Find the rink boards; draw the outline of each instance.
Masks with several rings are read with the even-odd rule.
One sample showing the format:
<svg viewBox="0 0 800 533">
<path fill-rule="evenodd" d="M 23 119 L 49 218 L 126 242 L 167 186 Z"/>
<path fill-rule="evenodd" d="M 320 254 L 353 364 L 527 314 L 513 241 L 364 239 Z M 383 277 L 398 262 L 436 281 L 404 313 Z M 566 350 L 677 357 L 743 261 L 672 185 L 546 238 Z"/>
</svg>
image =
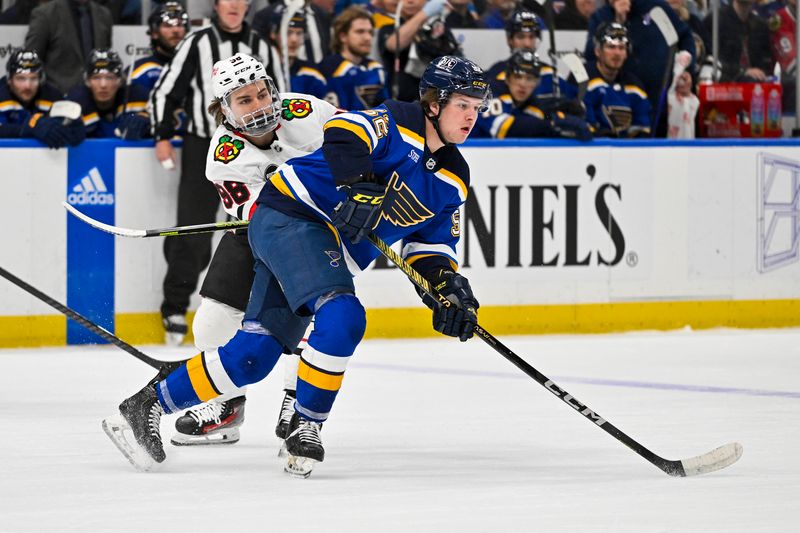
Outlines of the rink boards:
<svg viewBox="0 0 800 533">
<path fill-rule="evenodd" d="M 602 331 L 691 327 L 776 327 L 800 324 L 800 237 L 800 144 L 793 141 L 731 141 L 668 142 L 664 141 L 599 141 L 586 145 L 565 141 L 475 141 L 463 150 L 472 170 L 470 198 L 461 213 L 461 265 L 481 302 L 481 323 L 494 334 Z M 52 151 L 26 141 L 0 141 L 0 180 L 6 199 L 1 218 L 0 266 L 134 343 L 161 342 L 158 310 L 165 267 L 162 251 L 163 239 L 115 239 L 68 217 L 59 203 L 66 200 L 93 217 L 133 229 L 173 226 L 178 174 L 163 170 L 154 160 L 152 144 L 90 140 L 77 149 Z M 401 273 L 381 263 L 357 279 L 359 295 L 369 312 L 369 337 L 432 336 L 429 314 Z M 97 340 L 12 284 L 0 279 L 0 347 L 91 342 Z"/>
</svg>

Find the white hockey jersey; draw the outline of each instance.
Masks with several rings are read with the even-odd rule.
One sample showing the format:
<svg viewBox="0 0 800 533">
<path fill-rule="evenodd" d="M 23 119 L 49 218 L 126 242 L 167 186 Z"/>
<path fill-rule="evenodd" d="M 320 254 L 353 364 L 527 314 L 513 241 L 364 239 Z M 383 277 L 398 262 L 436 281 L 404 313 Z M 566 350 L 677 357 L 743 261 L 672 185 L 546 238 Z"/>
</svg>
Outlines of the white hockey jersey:
<svg viewBox="0 0 800 533">
<path fill-rule="evenodd" d="M 241 220 L 249 220 L 266 179 L 283 163 L 293 158 L 305 155 L 321 147 L 323 140 L 323 127 L 326 121 L 338 112 L 337 108 L 327 102 L 310 95 L 295 93 L 281 93 L 282 113 L 275 139 L 267 149 L 258 148 L 238 133 L 230 131 L 223 125 L 218 126 L 212 138 L 206 162 L 206 176 L 215 186 L 221 198 L 225 212 Z"/>
</svg>

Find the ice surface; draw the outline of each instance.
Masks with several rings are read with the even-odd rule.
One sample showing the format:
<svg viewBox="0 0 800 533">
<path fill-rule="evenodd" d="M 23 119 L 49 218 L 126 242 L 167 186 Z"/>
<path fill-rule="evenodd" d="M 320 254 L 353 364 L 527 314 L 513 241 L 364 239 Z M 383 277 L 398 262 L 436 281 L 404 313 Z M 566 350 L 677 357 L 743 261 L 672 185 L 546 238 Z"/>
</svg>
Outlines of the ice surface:
<svg viewBox="0 0 800 533">
<path fill-rule="evenodd" d="M 115 532 L 383 531 L 766 532 L 798 531 L 800 462 L 796 454 L 800 437 L 800 329 L 781 330 L 648 333 L 590 336 L 509 337 L 501 339 L 515 352 L 605 418 L 659 455 L 672 460 L 692 457 L 729 442 L 742 442 L 745 452 L 740 462 L 718 472 L 692 478 L 670 478 L 577 414 L 477 339 L 464 344 L 448 339 L 363 342 L 351 364 L 333 414 L 322 433 L 327 456 L 307 481 L 284 475 L 273 430 L 282 398 L 282 370 L 250 388 L 241 442 L 231 446 L 198 449 L 166 446 L 168 457 L 160 473 L 137 473 L 101 431 L 100 419 L 115 412 L 117 404 L 153 377 L 151 369 L 114 346 L 0 350 L 0 458 L 0 532 Z M 146 346 L 145 352 L 164 359 L 187 357 L 192 351 Z M 165 417 L 161 429 L 166 442 L 173 431 L 174 417 Z"/>
</svg>

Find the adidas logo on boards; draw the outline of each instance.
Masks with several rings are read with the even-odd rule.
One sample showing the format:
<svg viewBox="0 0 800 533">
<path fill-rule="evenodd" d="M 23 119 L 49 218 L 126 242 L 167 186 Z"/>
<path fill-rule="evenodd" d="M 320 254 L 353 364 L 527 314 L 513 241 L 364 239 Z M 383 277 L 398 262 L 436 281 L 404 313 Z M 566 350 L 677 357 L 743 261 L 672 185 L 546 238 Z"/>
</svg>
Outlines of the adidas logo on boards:
<svg viewBox="0 0 800 533">
<path fill-rule="evenodd" d="M 114 202 L 114 195 L 109 193 L 105 183 L 97 167 L 93 167 L 81 180 L 81 182 L 73 187 L 72 192 L 68 194 L 68 203 L 72 205 L 112 205 Z"/>
</svg>

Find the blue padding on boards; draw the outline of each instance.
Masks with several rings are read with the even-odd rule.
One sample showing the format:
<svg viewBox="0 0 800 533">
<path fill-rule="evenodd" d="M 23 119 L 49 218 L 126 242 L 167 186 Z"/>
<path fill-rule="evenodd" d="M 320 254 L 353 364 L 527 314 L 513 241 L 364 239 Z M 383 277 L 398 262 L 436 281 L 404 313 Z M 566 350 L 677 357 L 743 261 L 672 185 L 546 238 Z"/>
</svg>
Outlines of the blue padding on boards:
<svg viewBox="0 0 800 533">
<path fill-rule="evenodd" d="M 114 236 L 91 227 L 75 217 L 64 213 L 67 218 L 67 305 L 110 331 L 114 331 L 114 317 L 115 263 Z M 99 150 L 90 142 L 69 150 L 66 199 L 68 203 L 94 219 L 110 224 L 115 223 L 115 211 L 114 148 Z M 67 320 L 67 344 L 107 343 L 102 339 L 71 320 Z"/>
</svg>

